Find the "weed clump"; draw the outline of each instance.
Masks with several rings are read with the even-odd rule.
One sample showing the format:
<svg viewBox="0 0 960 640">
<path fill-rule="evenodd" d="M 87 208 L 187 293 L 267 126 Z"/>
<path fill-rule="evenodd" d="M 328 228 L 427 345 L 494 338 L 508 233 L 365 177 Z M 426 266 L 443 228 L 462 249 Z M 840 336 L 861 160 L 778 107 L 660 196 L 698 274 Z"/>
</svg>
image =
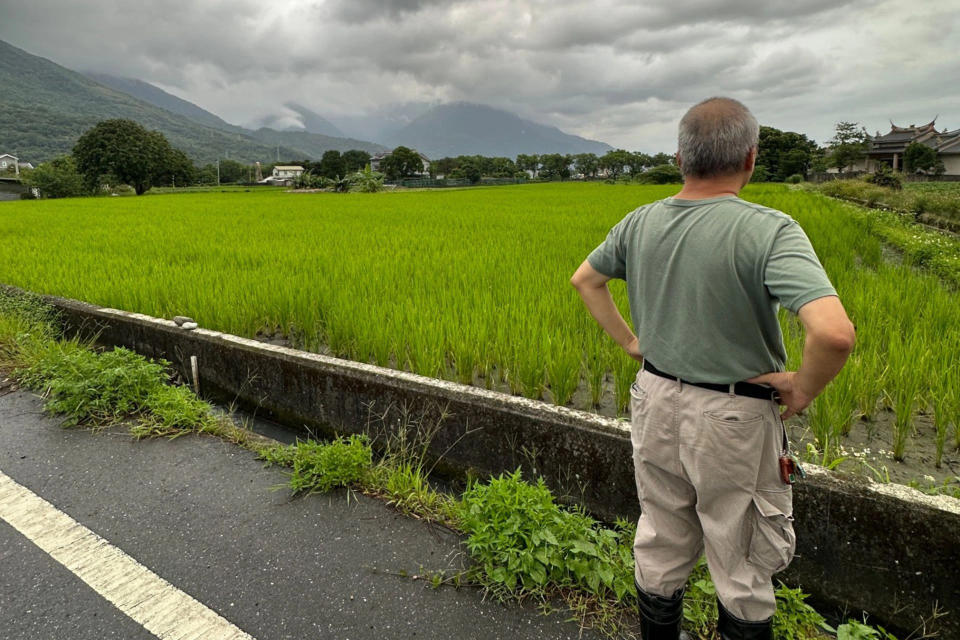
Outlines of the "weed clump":
<svg viewBox="0 0 960 640">
<path fill-rule="evenodd" d="M 354 435 L 347 438 L 341 438 L 329 443 L 318 443 L 313 441 L 299 442 L 293 446 L 291 455 L 293 471 L 290 481 L 290 488 L 296 493 L 308 493 L 325 492 L 335 488 L 344 487 L 360 482 L 370 470 L 372 466 L 372 451 L 365 436 Z"/>
<path fill-rule="evenodd" d="M 474 483 L 462 496 L 459 512 L 461 528 L 468 536 L 466 544 L 484 577 L 489 578 L 490 586 L 510 592 L 539 590 L 548 585 L 560 588 L 581 588 L 602 597 L 615 596 L 618 600 L 633 599 L 632 532 L 626 527 L 614 530 L 600 527 L 596 521 L 581 512 L 561 509 L 541 478 L 534 485 L 523 481 L 519 472 L 508 475 L 501 475 L 485 483 Z"/>
</svg>

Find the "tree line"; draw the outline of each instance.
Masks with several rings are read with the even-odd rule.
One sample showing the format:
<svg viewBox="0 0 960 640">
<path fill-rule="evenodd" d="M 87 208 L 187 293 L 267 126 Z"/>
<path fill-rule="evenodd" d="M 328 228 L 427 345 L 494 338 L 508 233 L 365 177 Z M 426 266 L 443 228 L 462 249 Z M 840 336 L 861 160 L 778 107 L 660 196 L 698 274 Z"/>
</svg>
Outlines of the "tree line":
<svg viewBox="0 0 960 640">
<path fill-rule="evenodd" d="M 183 151 L 172 147 L 161 132 L 147 130 L 132 120 L 106 120 L 82 134 L 70 154 L 39 165 L 35 170 L 24 172 L 24 184 L 39 190 L 43 197 L 65 197 L 99 192 L 104 185 L 130 185 L 139 196 L 153 186 L 180 186 L 223 183 L 253 183 L 256 175 L 254 166 L 229 159 L 197 168 Z M 588 179 L 627 180 L 656 183 L 680 182 L 682 178 L 672 155 L 665 153 L 650 154 L 617 149 L 598 155 L 591 153 L 569 154 L 519 154 L 516 158 L 463 155 L 432 160 L 425 172 L 420 154 L 406 147 L 398 147 L 380 162 L 383 175 L 388 181 L 426 173 L 433 177 L 464 179 L 476 184 L 484 178 L 526 178 L 544 180 Z M 835 167 L 842 172 L 864 156 L 869 143 L 866 131 L 855 123 L 839 122 L 826 150 L 803 134 L 761 126 L 754 181 L 797 181 L 812 173 Z M 367 168 L 372 156 L 363 150 L 328 151 L 318 160 L 292 160 L 285 163 L 303 166 L 308 179 L 300 181 L 307 186 L 330 185 Z M 908 171 L 943 172 L 942 163 L 931 148 L 915 143 L 906 148 L 905 165 Z M 269 176 L 273 163 L 261 166 L 262 176 Z"/>
</svg>

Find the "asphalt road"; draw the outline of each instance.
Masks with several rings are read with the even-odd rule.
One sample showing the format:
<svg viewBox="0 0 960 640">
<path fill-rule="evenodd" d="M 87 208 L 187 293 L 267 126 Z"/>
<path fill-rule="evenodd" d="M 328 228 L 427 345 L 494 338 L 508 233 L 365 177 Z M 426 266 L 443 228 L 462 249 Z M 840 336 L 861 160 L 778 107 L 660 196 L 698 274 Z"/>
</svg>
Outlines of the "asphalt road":
<svg viewBox="0 0 960 640">
<path fill-rule="evenodd" d="M 426 571 L 455 570 L 463 565 L 465 552 L 460 539 L 448 531 L 399 514 L 380 501 L 343 492 L 294 499 L 283 486 L 284 472 L 265 467 L 249 452 L 209 437 L 186 436 L 173 440 L 134 441 L 123 433 L 60 429 L 58 421 L 42 414 L 40 399 L 22 390 L 0 397 L 0 471 L 238 628 L 258 640 L 324 638 L 347 639 L 440 638 L 513 639 L 538 638 L 597 638 L 557 614 L 544 616 L 534 609 L 485 600 L 478 589 L 433 588 L 409 577 Z M 75 640 L 111 638 L 135 639 L 157 637 L 78 577 L 71 569 L 0 517 L 0 639 Z M 97 556 L 88 556 L 79 563 L 96 569 Z"/>
</svg>

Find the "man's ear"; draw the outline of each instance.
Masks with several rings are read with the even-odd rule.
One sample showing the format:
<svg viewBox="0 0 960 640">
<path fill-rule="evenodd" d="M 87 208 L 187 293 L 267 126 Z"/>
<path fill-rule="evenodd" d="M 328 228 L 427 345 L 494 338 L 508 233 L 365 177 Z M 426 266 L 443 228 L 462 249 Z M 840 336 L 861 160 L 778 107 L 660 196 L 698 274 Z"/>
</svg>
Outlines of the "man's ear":
<svg viewBox="0 0 960 640">
<path fill-rule="evenodd" d="M 745 159 L 743 170 L 751 172 L 754 170 L 757 157 L 758 153 L 758 146 L 753 146 L 749 151 Z"/>
<path fill-rule="evenodd" d="M 681 158 L 680 156 L 679 151 L 675 153 L 675 161 L 678 168 L 682 167 L 681 166 Z"/>
</svg>

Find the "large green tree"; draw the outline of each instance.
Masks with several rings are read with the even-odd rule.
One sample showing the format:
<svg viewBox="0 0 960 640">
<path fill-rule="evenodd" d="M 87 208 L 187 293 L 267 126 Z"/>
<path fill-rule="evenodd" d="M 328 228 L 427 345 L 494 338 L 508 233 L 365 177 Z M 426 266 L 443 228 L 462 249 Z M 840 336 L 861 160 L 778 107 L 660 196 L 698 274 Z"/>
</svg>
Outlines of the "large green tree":
<svg viewBox="0 0 960 640">
<path fill-rule="evenodd" d="M 387 178 L 392 180 L 408 176 L 420 174 L 424 172 L 422 160 L 417 152 L 405 146 L 397 146 L 381 163 L 381 169 L 386 174 Z"/>
<path fill-rule="evenodd" d="M 371 156 L 365 151 L 352 149 L 343 153 L 342 156 L 345 171 L 349 173 L 359 171 L 363 169 L 369 164 Z"/>
<path fill-rule="evenodd" d="M 153 185 L 162 183 L 172 167 L 181 161 L 161 132 L 147 130 L 133 120 L 115 119 L 101 122 L 83 134 L 72 149 L 79 172 L 83 175 L 88 187 L 93 190 L 106 183 L 128 184 L 133 187 L 137 195 L 141 195 Z"/>
<path fill-rule="evenodd" d="M 911 142 L 906 148 L 903 155 L 905 169 L 910 172 L 930 172 L 934 170 L 938 161 L 938 157 L 936 152 L 933 148 L 918 142 Z"/>
<path fill-rule="evenodd" d="M 618 149 L 609 151 L 599 159 L 599 168 L 607 173 L 608 177 L 615 179 L 619 177 L 624 171 L 625 167 L 630 167 L 634 161 L 633 154 L 625 150 Z"/>
<path fill-rule="evenodd" d="M 767 178 L 773 181 L 781 181 L 794 174 L 806 175 L 817 152 L 816 142 L 799 133 L 784 131 L 769 126 L 760 126 L 757 166 L 765 169 Z"/>
<path fill-rule="evenodd" d="M 571 176 L 570 168 L 571 160 L 570 156 L 556 153 L 554 154 L 544 154 L 540 156 L 540 170 L 539 175 L 544 178 L 565 180 Z"/>
<path fill-rule="evenodd" d="M 599 158 L 593 153 L 581 153 L 573 156 L 574 166 L 576 171 L 586 177 L 595 177 L 599 168 Z"/>
<path fill-rule="evenodd" d="M 516 165 L 519 170 L 529 172 L 533 177 L 537 177 L 540 165 L 540 159 L 538 155 L 534 154 L 519 154 L 516 158 Z"/>
<path fill-rule="evenodd" d="M 338 150 L 329 150 L 324 152 L 319 164 L 319 169 L 318 174 L 329 179 L 334 179 L 342 177 L 346 175 L 346 163 Z"/>
<path fill-rule="evenodd" d="M 867 134 L 865 129 L 857 123 L 841 121 L 836 126 L 834 138 L 829 141 L 831 149 L 828 162 L 830 166 L 837 168 L 840 173 L 864 157 L 867 147 Z"/>
</svg>

